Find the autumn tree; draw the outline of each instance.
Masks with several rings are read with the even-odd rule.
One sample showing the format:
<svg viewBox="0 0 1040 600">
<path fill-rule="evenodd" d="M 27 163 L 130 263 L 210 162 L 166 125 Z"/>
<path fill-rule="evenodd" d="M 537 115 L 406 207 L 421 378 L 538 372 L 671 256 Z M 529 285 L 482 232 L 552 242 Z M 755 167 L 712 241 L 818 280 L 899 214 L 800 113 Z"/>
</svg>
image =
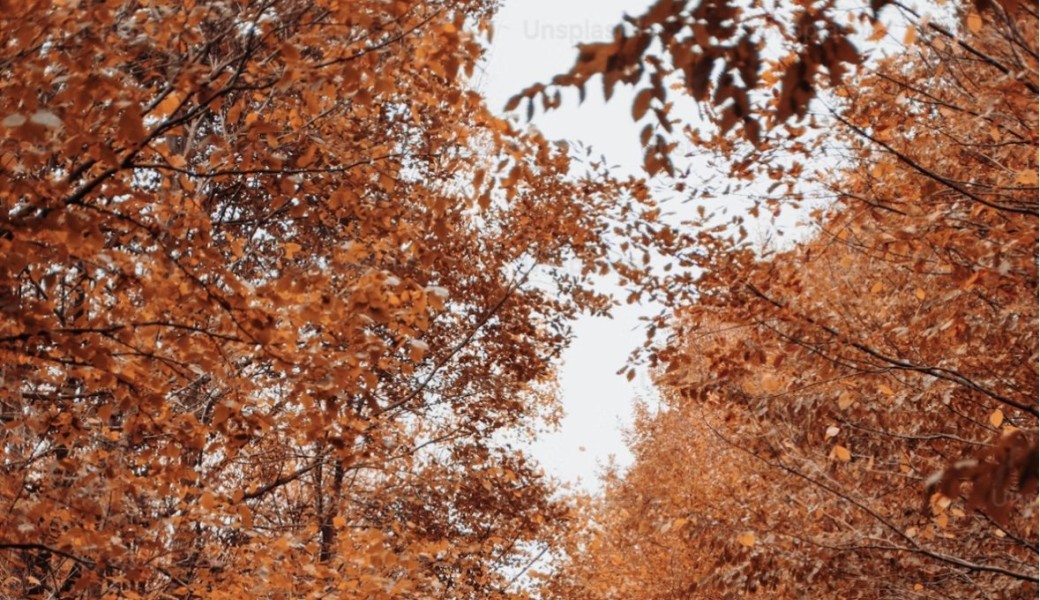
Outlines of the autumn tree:
<svg viewBox="0 0 1040 600">
<path fill-rule="evenodd" d="M 567 321 L 580 311 L 603 312 L 610 302 L 590 288 L 588 275 L 606 267 L 603 232 L 639 217 L 646 189 L 593 172 L 577 176 L 562 148 L 493 115 L 466 82 L 482 56 L 494 3 L 477 0 L 413 1 L 260 0 L 65 2 L 0 2 L 0 365 L 0 582 L 12 597 L 382 597 L 463 598 L 524 596 L 513 582 L 535 552 L 554 538 L 564 510 L 535 465 L 507 441 L 556 414 L 552 364 L 569 337 Z"/>
<path fill-rule="evenodd" d="M 695 283 L 696 301 L 678 309 L 670 341 L 659 350 L 662 409 L 639 416 L 634 437 L 635 464 L 629 473 L 607 479 L 605 497 L 587 512 L 585 528 L 572 535 L 566 547 L 570 557 L 545 589 L 551 597 L 734 597 L 738 596 L 879 598 L 1034 597 L 1037 592 L 1037 144 L 1037 26 L 1035 6 L 1017 3 L 956 5 L 956 21 L 928 20 L 900 5 L 910 22 L 898 39 L 908 47 L 903 56 L 875 62 L 809 109 L 817 114 L 771 130 L 789 136 L 815 119 L 830 119 L 832 133 L 802 141 L 808 157 L 823 149 L 841 149 L 840 167 L 818 175 L 788 163 L 754 167 L 774 171 L 774 190 L 784 193 L 810 178 L 830 194 L 830 203 L 812 213 L 816 233 L 793 247 L 755 251 L 751 242 L 705 220 L 698 249 L 706 270 Z M 782 93 L 768 106 L 779 112 Z"/>
<path fill-rule="evenodd" d="M 724 598 L 758 592 L 774 597 L 796 596 L 804 588 L 801 580 L 793 576 L 805 558 L 805 550 L 797 541 L 771 531 L 771 525 L 801 508 L 795 502 L 812 502 L 811 496 L 773 496 L 763 493 L 782 478 L 739 449 L 719 442 L 706 420 L 704 407 L 680 401 L 673 391 L 663 391 L 668 409 L 657 411 L 644 404 L 637 409 L 629 444 L 636 461 L 624 474 L 613 470 L 605 476 L 602 497 L 580 498 L 575 533 L 567 537 L 559 549 L 561 555 L 572 557 L 548 579 L 543 595 L 552 598 Z"/>
</svg>

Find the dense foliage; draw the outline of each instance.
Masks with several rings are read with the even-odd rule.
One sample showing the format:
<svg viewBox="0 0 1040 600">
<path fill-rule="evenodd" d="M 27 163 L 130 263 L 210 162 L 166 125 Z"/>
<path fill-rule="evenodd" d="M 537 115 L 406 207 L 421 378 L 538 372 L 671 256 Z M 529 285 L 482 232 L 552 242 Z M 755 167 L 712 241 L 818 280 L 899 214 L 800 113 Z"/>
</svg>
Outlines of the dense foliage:
<svg viewBox="0 0 1040 600">
<path fill-rule="evenodd" d="M 613 41 L 583 46 L 574 69 L 515 98 L 560 107 L 562 88 L 636 83 L 634 119 L 656 118 L 643 131 L 647 171 L 676 192 L 728 202 L 731 182 L 748 182 L 757 197 L 729 220 L 702 210 L 680 225 L 663 218 L 644 181 L 617 179 L 599 164 L 582 168 L 567 148 L 495 114 L 468 83 L 491 39 L 492 0 L 117 0 L 0 2 L 0 513 L 0 596 L 40 598 L 495 598 L 851 597 L 874 598 L 1036 597 L 1037 589 L 1037 7 L 1013 0 L 949 6 L 932 23 L 898 2 L 847 8 L 834 4 L 659 0 L 618 27 Z M 602 498 L 564 499 L 517 443 L 558 414 L 554 369 L 576 314 L 609 312 L 612 300 L 593 285 L 599 275 L 614 275 L 639 299 L 664 302 L 641 357 L 656 369 L 663 406 L 640 408 L 631 439 L 637 462 L 627 473 L 609 473 Z M 815 234 L 798 244 L 758 249 L 744 226 L 805 202 L 811 190 L 826 196 L 811 215 Z M 678 148 L 726 161 L 730 179 L 689 189 Z M 886 44 L 886 27 L 901 28 L 902 57 L 870 62 L 858 42 Z M 540 589 L 528 570 L 545 555 L 555 562 Z M 699 106 L 708 118 L 696 126 L 676 106 Z"/>
<path fill-rule="evenodd" d="M 965 10 L 955 38 L 946 28 L 905 35 L 907 53 L 882 61 L 833 91 L 835 133 L 806 143 L 810 153 L 842 148 L 841 167 L 815 176 L 833 200 L 813 213 L 814 236 L 783 251 L 756 252 L 716 238 L 716 267 L 696 281 L 697 301 L 680 308 L 669 346 L 661 352 L 661 411 L 641 410 L 632 436 L 635 464 L 628 473 L 608 476 L 604 498 L 583 503 L 585 524 L 567 543 L 568 562 L 547 588 L 552 598 L 802 597 L 889 598 L 1032 598 L 1038 593 L 1037 467 L 1037 26 L 1035 6 L 1009 5 Z"/>
<path fill-rule="evenodd" d="M 294 597 L 497 597 L 510 595 L 510 579 L 558 530 L 563 509 L 534 465 L 508 443 L 556 415 L 552 363 L 568 338 L 567 321 L 579 311 L 601 312 L 607 304 L 585 281 L 606 251 L 599 232 L 628 218 L 629 187 L 599 176 L 574 177 L 561 149 L 492 115 L 466 81 L 482 54 L 492 2 L 338 2 L 334 0 L 55 2 L 4 2 L 0 14 L 0 316 L 0 580 L 6 597 Z"/>
</svg>

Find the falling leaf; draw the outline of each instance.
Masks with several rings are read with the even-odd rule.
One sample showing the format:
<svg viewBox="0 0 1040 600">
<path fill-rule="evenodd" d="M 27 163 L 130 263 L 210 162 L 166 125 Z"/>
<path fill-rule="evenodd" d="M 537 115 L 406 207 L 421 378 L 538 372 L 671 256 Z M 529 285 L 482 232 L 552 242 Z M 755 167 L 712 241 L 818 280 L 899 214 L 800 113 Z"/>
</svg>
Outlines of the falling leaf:
<svg viewBox="0 0 1040 600">
<path fill-rule="evenodd" d="M 989 422 L 993 428 L 999 428 L 1004 422 L 1005 416 L 1001 409 L 996 409 L 990 414 L 989 418 Z"/>
<path fill-rule="evenodd" d="M 844 462 L 849 462 L 851 459 L 851 454 L 848 449 L 843 446 L 839 445 L 835 445 L 832 450 L 831 456 L 839 461 Z"/>
</svg>

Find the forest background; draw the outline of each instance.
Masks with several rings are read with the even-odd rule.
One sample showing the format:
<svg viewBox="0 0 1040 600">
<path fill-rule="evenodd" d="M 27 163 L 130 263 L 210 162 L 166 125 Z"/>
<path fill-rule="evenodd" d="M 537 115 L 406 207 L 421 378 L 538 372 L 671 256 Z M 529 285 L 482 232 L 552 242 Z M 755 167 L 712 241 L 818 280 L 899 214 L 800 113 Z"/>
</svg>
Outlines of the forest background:
<svg viewBox="0 0 1040 600">
<path fill-rule="evenodd" d="M 1037 9 L 1017 0 L 954 2 L 919 9 L 900 3 L 659 1 L 617 24 L 608 40 L 580 44 L 573 68 L 519 91 L 501 117 L 472 85 L 493 37 L 494 3 L 479 0 L 338 2 L 334 0 L 18 2 L 0 2 L 0 253 L 0 502 L 0 583 L 6 596 L 40 598 L 526 598 L 844 597 L 849 598 L 1035 597 L 1037 592 Z M 633 465 L 606 473 L 602 494 L 563 494 L 526 453 L 526 441 L 559 417 L 557 367 L 578 315 L 606 315 L 620 302 L 658 304 L 623 374 L 649 369 L 662 403 L 638 408 L 630 437 Z M 575 143 L 548 140 L 522 119 L 629 85 L 644 173 L 620 174 Z M 764 245 L 747 227 L 804 213 L 813 234 L 795 243 Z M 668 216 L 658 201 L 666 189 L 687 210 Z M 895 43 L 904 50 L 885 59 L 873 50 Z M 604 291 L 603 277 L 625 289 L 618 299 Z M 721 175 L 696 177 L 707 163 Z"/>
</svg>

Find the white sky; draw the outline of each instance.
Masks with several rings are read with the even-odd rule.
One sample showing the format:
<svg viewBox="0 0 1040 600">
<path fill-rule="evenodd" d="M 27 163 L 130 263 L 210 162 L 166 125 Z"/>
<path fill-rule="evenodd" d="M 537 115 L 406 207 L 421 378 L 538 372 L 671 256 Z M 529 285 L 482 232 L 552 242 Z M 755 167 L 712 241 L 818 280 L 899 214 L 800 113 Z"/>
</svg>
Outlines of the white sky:
<svg viewBox="0 0 1040 600">
<path fill-rule="evenodd" d="M 592 491 L 598 488 L 600 467 L 614 455 L 621 466 L 632 461 L 622 439 L 622 429 L 630 423 L 633 400 L 654 393 L 644 373 L 631 382 L 616 373 L 624 364 L 629 352 L 645 339 L 638 317 L 650 309 L 637 306 L 624 306 L 615 311 L 613 319 L 584 317 L 574 324 L 576 339 L 565 353 L 561 374 L 562 403 L 566 414 L 559 431 L 546 435 L 532 447 L 532 452 L 549 474 Z M 610 31 L 624 13 L 639 14 L 649 5 L 649 0 L 506 0 L 496 19 L 495 35 L 484 74 L 477 80 L 492 109 L 502 108 L 510 97 L 534 82 L 546 82 L 574 64 L 576 43 L 611 39 Z M 565 93 L 563 107 L 546 114 L 537 114 L 533 122 L 548 138 L 582 142 L 593 147 L 594 156 L 604 155 L 620 174 L 641 174 L 642 150 L 639 144 L 639 129 L 632 121 L 630 112 L 633 96 L 630 88 L 620 87 L 609 104 L 604 103 L 598 86 L 591 85 L 585 102 L 579 106 L 576 92 Z"/>
</svg>

